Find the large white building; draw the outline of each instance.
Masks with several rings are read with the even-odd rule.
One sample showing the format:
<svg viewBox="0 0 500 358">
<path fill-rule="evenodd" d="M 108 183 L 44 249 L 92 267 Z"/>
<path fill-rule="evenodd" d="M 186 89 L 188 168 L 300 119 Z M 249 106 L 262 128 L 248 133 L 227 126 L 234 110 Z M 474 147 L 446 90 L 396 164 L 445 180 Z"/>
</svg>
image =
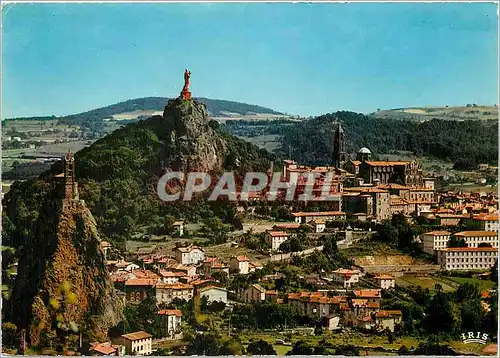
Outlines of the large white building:
<svg viewBox="0 0 500 358">
<path fill-rule="evenodd" d="M 493 231 L 498 233 L 499 225 L 499 221 L 498 214 L 480 214 L 473 217 L 473 221 L 479 224 L 480 229 L 486 231 Z"/>
<path fill-rule="evenodd" d="M 468 247 L 478 247 L 479 244 L 484 243 L 490 244 L 493 247 L 498 247 L 498 232 L 490 231 L 464 231 L 462 232 L 456 233 L 453 235 L 457 238 L 463 238 L 467 244 Z"/>
<path fill-rule="evenodd" d="M 278 251 L 281 244 L 288 239 L 288 235 L 286 232 L 280 231 L 267 231 L 265 236 L 266 242 L 270 245 L 272 250 L 274 251 Z"/>
<path fill-rule="evenodd" d="M 447 231 L 434 231 L 432 232 L 428 232 L 421 235 L 420 238 L 421 238 L 422 250 L 426 253 L 433 255 L 435 250 L 446 248 L 450 237 L 451 233 Z"/>
<path fill-rule="evenodd" d="M 152 355 L 152 335 L 146 332 L 142 331 L 138 331 L 133 333 L 125 334 L 113 340 L 113 343 L 124 346 L 126 350 L 126 355 Z"/>
<path fill-rule="evenodd" d="M 453 271 L 458 270 L 464 271 L 475 270 L 486 270 L 493 266 L 497 258 L 497 248 L 487 247 L 459 247 L 455 248 L 448 248 L 437 250 L 437 262 L 443 270 Z"/>
<path fill-rule="evenodd" d="M 195 264 L 201 261 L 204 261 L 205 257 L 204 251 L 202 248 L 195 246 L 190 246 L 186 247 L 178 247 L 174 249 L 175 253 L 175 257 L 178 262 L 184 265 Z"/>
<path fill-rule="evenodd" d="M 395 288 L 395 280 L 394 276 L 386 274 L 380 274 L 382 275 L 375 276 L 374 279 L 377 284 L 378 287 L 388 290 L 388 289 Z"/>
<path fill-rule="evenodd" d="M 227 303 L 227 291 L 225 288 L 213 286 L 207 286 L 200 289 L 199 288 L 200 298 L 205 297 L 207 297 L 208 302 L 222 302 Z"/>
</svg>

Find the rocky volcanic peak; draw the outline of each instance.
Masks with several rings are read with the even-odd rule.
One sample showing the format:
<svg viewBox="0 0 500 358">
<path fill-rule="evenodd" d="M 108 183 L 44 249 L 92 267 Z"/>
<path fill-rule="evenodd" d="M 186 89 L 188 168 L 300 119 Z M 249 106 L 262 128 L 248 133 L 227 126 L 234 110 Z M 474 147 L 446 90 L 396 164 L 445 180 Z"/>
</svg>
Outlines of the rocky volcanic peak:
<svg viewBox="0 0 500 358">
<path fill-rule="evenodd" d="M 25 245 L 19 263 L 19 270 L 11 302 L 12 306 L 5 311 L 10 320 L 16 323 L 19 329 L 25 329 L 27 342 L 31 345 L 41 347 L 52 346 L 52 339 L 59 334 L 55 320 L 58 311 L 54 314 L 54 308 L 63 309 L 63 303 L 53 303 L 61 299 L 61 286 L 68 285 L 74 300 L 64 308 L 66 321 L 75 323 L 78 329 L 84 328 L 85 337 L 91 340 L 106 339 L 108 329 L 123 319 L 123 308 L 107 275 L 103 254 L 100 249 L 100 239 L 93 216 L 81 200 L 64 200 L 61 207 L 60 201 L 44 208 L 39 217 L 35 237 Z"/>
<path fill-rule="evenodd" d="M 165 166 L 176 171 L 199 171 L 208 172 L 222 168 L 223 163 L 221 154 L 224 154 L 228 146 L 215 129 L 218 124 L 213 120 L 209 116 L 205 105 L 194 100 L 184 100 L 179 98 L 174 100 L 170 100 L 163 113 L 163 124 L 167 134 L 164 143 Z"/>
</svg>

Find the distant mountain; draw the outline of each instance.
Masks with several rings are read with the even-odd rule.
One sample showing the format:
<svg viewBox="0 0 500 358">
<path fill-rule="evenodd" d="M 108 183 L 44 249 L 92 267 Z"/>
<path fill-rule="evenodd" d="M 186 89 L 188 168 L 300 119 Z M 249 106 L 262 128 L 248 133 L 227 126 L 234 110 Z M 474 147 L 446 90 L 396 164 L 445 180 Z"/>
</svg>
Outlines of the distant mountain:
<svg viewBox="0 0 500 358">
<path fill-rule="evenodd" d="M 134 117 L 138 117 L 142 115 L 149 118 L 155 112 L 162 112 L 170 98 L 160 97 L 145 97 L 133 99 L 103 107 L 80 113 L 56 118 L 68 122 L 76 123 L 85 121 L 100 120 L 126 113 L 135 113 Z M 222 116 L 228 113 L 234 113 L 242 115 L 253 114 L 265 114 L 282 115 L 284 114 L 271 109 L 256 105 L 224 100 L 203 98 L 196 98 L 196 100 L 206 105 L 209 114 L 213 116 Z M 28 117 L 22 119 L 55 119 L 55 117 Z"/>
<path fill-rule="evenodd" d="M 472 104 L 468 104 L 464 106 L 428 107 L 420 107 L 400 108 L 385 110 L 379 110 L 370 114 L 376 118 L 393 119 L 399 119 L 419 121 L 425 121 L 433 119 L 450 120 L 460 121 L 469 120 L 498 120 L 498 106 L 488 106 Z"/>
</svg>

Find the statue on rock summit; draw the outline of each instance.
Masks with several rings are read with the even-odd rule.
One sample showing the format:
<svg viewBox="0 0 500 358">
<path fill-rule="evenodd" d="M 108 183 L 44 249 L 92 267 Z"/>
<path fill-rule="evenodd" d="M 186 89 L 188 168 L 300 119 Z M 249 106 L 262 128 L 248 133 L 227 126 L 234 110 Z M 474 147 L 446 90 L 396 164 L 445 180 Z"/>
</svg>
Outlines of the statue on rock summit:
<svg viewBox="0 0 500 358">
<path fill-rule="evenodd" d="M 189 91 L 190 81 L 191 72 L 186 69 L 184 73 L 184 86 L 182 91 L 181 92 L 180 97 L 185 100 L 191 100 L 191 92 Z"/>
</svg>

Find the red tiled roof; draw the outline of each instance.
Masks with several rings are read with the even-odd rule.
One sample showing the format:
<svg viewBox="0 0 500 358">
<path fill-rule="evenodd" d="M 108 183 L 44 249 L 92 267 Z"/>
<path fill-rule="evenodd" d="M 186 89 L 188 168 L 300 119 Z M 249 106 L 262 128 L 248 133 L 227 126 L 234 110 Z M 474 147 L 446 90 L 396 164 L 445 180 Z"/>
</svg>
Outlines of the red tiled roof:
<svg viewBox="0 0 500 358">
<path fill-rule="evenodd" d="M 439 249 L 436 251 L 443 251 L 452 252 L 456 251 L 475 252 L 481 252 L 486 251 L 495 252 L 499 249 L 492 247 L 448 247 L 450 248 Z"/>
<path fill-rule="evenodd" d="M 204 251 L 201 247 L 195 246 L 190 246 L 186 247 L 178 247 L 175 249 L 181 252 L 186 253 L 187 253 L 192 251 L 196 249 L 203 251 Z"/>
<path fill-rule="evenodd" d="M 365 298 L 380 298 L 381 296 L 381 290 L 379 289 L 365 289 L 363 290 L 353 290 L 353 292 L 356 297 Z"/>
<path fill-rule="evenodd" d="M 301 224 L 297 223 L 278 223 L 273 226 L 273 228 L 280 229 L 296 229 L 300 228 Z"/>
<path fill-rule="evenodd" d="M 401 166 L 409 164 L 409 162 L 405 161 L 367 161 L 364 163 L 366 163 L 371 166 Z"/>
<path fill-rule="evenodd" d="M 133 341 L 138 340 L 150 338 L 152 338 L 152 335 L 144 331 L 140 331 L 132 333 L 122 335 L 122 337 Z"/>
<path fill-rule="evenodd" d="M 459 232 L 454 234 L 455 236 L 464 237 L 472 237 L 485 236 L 494 237 L 498 236 L 498 233 L 491 231 L 482 231 L 478 230 L 476 231 L 467 231 Z"/>
<path fill-rule="evenodd" d="M 161 310 L 157 312 L 157 315 L 162 315 L 173 316 L 182 317 L 182 313 L 180 310 L 176 309 L 164 309 L 166 310 Z"/>
<path fill-rule="evenodd" d="M 249 258 L 246 256 L 237 256 L 236 259 L 237 261 L 244 262 L 249 261 Z"/>
<path fill-rule="evenodd" d="M 130 279 L 125 282 L 126 287 L 127 286 L 149 286 L 154 287 L 157 282 L 157 280 L 155 279 Z"/>
<path fill-rule="evenodd" d="M 373 278 L 375 279 L 394 279 L 394 276 L 393 275 L 385 274 L 380 274 L 382 275 L 378 275 Z"/>
<path fill-rule="evenodd" d="M 498 215 L 492 215 L 482 214 L 478 214 L 480 215 L 476 215 L 473 217 L 475 220 L 486 221 L 498 221 L 499 218 Z"/>
<path fill-rule="evenodd" d="M 268 231 L 268 234 L 273 237 L 289 236 L 288 235 L 288 234 L 284 232 L 280 231 Z"/>
<path fill-rule="evenodd" d="M 185 284 L 177 283 L 173 284 L 157 283 L 156 286 L 159 289 L 172 289 L 176 290 L 187 289 L 193 289 L 193 286 L 189 284 Z"/>
<path fill-rule="evenodd" d="M 111 354 L 116 352 L 116 349 L 109 344 L 99 344 L 101 343 L 94 345 L 88 350 L 93 351 L 95 351 L 102 354 L 107 355 Z"/>
<path fill-rule="evenodd" d="M 447 231 L 433 231 L 431 232 L 427 232 L 422 235 L 434 236 L 438 236 L 451 235 L 451 233 Z"/>
<path fill-rule="evenodd" d="M 323 212 L 296 212 L 291 214 L 296 217 L 315 216 L 342 216 L 346 214 L 344 212 L 336 211 L 325 211 Z"/>
</svg>

